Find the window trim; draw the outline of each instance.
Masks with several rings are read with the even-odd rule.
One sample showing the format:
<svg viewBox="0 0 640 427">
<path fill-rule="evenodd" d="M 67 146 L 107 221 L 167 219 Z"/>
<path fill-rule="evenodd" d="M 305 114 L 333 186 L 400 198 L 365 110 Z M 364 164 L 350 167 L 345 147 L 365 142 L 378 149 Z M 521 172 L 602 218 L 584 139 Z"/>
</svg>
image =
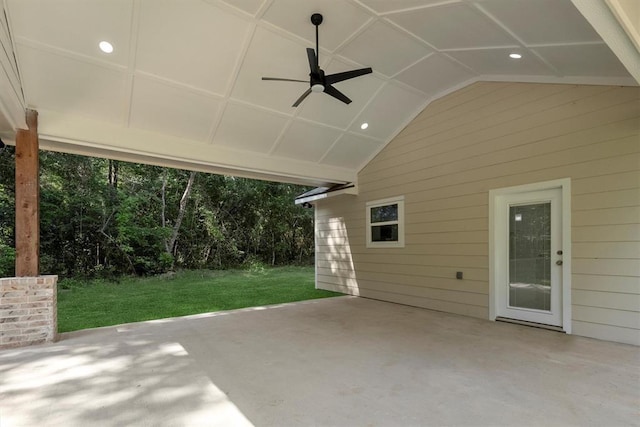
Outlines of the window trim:
<svg viewBox="0 0 640 427">
<path fill-rule="evenodd" d="M 366 211 L 366 248 L 401 248 L 405 246 L 404 241 L 404 235 L 405 231 L 404 222 L 404 196 L 393 197 L 367 202 L 365 207 Z M 397 204 L 398 208 L 398 221 L 389 221 L 374 223 L 371 222 L 371 209 L 377 207 Z M 394 225 L 398 225 L 398 241 L 388 241 L 376 242 L 372 241 L 372 226 L 389 225 Z"/>
</svg>

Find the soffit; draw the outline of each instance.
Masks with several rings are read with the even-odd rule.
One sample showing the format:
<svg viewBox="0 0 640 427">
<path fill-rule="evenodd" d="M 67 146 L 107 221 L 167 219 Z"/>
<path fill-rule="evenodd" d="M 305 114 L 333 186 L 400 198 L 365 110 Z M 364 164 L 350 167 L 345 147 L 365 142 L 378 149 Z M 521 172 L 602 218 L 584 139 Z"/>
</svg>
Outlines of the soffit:
<svg viewBox="0 0 640 427">
<path fill-rule="evenodd" d="M 179 0 L 5 0 L 5 4 L 26 106 L 39 110 L 42 142 L 58 149 L 74 145 L 85 147 L 68 151 L 130 154 L 143 158 L 169 159 L 214 170 L 233 171 L 314 184 L 354 181 L 358 171 L 432 100 L 477 80 L 534 81 L 569 83 L 636 84 L 625 68 L 569 0 L 306 0 Z M 325 15 L 320 30 L 320 64 L 328 74 L 371 65 L 375 73 L 335 85 L 354 101 L 347 106 L 323 94 L 311 94 L 298 109 L 290 106 L 307 87 L 304 83 L 261 81 L 262 75 L 306 80 L 309 71 L 304 48 L 314 47 L 315 30 L 308 17 L 315 11 Z M 113 43 L 115 51 L 107 56 L 96 48 L 101 39 Z M 513 51 L 524 55 L 519 61 L 508 58 Z M 359 129 L 362 122 L 370 124 L 366 130 Z"/>
</svg>

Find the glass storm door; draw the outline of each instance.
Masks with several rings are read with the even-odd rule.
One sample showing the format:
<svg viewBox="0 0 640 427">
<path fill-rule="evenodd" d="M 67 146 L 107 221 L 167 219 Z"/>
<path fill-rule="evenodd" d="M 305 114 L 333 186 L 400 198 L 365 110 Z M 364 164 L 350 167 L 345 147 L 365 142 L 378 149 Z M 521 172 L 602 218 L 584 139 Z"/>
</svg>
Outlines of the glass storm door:
<svg viewBox="0 0 640 427">
<path fill-rule="evenodd" d="M 554 189 L 505 195 L 500 207 L 502 224 L 497 225 L 506 229 L 501 243 L 502 269 L 498 310 L 498 316 L 562 327 L 562 272 L 561 223 L 562 219 L 561 204 L 561 189 Z"/>
</svg>

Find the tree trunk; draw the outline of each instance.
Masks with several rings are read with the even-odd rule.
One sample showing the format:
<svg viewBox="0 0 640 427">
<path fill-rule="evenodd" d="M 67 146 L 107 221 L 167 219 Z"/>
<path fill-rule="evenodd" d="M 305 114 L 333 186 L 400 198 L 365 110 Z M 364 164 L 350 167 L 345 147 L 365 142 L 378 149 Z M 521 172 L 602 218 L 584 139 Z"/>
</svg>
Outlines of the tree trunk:
<svg viewBox="0 0 640 427">
<path fill-rule="evenodd" d="M 163 179 L 161 193 L 162 202 L 161 211 L 161 223 L 163 230 L 166 226 L 166 193 L 167 175 L 168 177 L 167 169 L 165 169 L 163 175 Z M 165 238 L 165 249 L 167 253 L 171 253 L 171 249 L 168 245 L 169 242 Z"/>
<path fill-rule="evenodd" d="M 177 240 L 180 227 L 185 214 L 187 202 L 191 192 L 194 180 L 197 172 L 193 171 L 190 174 L 188 182 L 182 197 L 180 201 L 178 215 L 176 221 L 174 225 L 172 234 L 170 239 L 166 245 L 167 250 L 170 254 L 174 247 Z"/>
<path fill-rule="evenodd" d="M 272 255 L 271 266 L 273 266 L 275 265 L 276 257 L 276 249 L 275 240 L 275 236 L 272 232 Z"/>
<path fill-rule="evenodd" d="M 108 161 L 109 167 L 109 174 L 108 181 L 109 179 L 109 184 L 112 188 L 117 189 L 118 183 L 118 161 L 109 159 L 111 160 Z"/>
</svg>

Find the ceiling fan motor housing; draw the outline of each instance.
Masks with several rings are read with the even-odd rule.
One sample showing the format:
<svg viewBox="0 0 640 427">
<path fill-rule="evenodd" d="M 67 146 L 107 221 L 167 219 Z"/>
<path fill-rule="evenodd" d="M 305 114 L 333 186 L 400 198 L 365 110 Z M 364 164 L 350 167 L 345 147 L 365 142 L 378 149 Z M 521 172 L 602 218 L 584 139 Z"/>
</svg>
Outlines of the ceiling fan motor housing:
<svg viewBox="0 0 640 427">
<path fill-rule="evenodd" d="M 322 14 L 318 13 L 314 13 L 311 17 L 311 23 L 316 26 L 320 25 L 323 21 L 323 18 Z"/>
<path fill-rule="evenodd" d="M 312 72 L 309 74 L 310 78 L 310 85 L 312 92 L 323 92 L 325 87 L 325 74 L 322 69 L 318 69 L 318 73 Z"/>
</svg>

